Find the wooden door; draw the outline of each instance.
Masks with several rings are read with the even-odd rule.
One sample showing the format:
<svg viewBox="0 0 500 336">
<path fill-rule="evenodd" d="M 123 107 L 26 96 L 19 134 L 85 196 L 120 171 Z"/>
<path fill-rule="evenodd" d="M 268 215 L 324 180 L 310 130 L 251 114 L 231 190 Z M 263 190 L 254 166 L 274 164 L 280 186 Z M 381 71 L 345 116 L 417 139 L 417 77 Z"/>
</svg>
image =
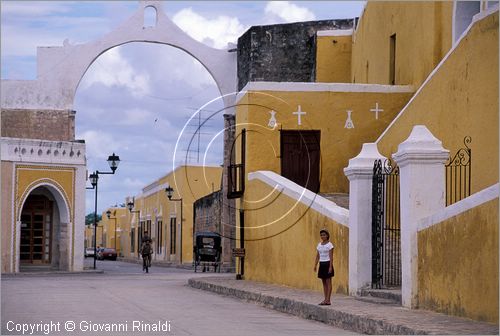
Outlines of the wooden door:
<svg viewBox="0 0 500 336">
<path fill-rule="evenodd" d="M 53 204 L 47 197 L 40 195 L 30 195 L 26 201 L 21 216 L 20 254 L 20 259 L 21 263 L 51 263 L 52 221 L 52 210 Z"/>
<path fill-rule="evenodd" d="M 320 186 L 320 131 L 295 131 L 287 130 L 281 132 L 281 175 L 306 188 L 314 192 L 319 192 Z"/>
</svg>

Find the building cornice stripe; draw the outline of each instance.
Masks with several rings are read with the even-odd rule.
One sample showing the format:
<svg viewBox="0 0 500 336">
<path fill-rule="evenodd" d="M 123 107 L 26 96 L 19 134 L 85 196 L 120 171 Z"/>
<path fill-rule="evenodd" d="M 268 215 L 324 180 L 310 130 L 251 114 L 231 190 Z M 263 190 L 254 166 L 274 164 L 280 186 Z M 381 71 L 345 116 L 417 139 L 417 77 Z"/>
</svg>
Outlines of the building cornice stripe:
<svg viewBox="0 0 500 336">
<path fill-rule="evenodd" d="M 410 85 L 394 85 L 372 84 L 342 83 L 327 83 L 305 82 L 248 82 L 244 88 L 237 94 L 236 103 L 237 103 L 249 92 L 271 91 L 282 92 L 336 92 L 357 93 L 361 92 L 372 93 L 414 93 L 414 88 Z"/>
</svg>

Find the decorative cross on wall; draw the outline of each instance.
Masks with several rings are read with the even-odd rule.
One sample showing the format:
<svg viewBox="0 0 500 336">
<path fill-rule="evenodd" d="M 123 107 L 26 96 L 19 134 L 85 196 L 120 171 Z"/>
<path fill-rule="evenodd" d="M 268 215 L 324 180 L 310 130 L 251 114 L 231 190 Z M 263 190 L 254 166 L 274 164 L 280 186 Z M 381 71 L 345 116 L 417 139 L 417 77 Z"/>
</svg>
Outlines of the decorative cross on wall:
<svg viewBox="0 0 500 336">
<path fill-rule="evenodd" d="M 383 109 L 379 109 L 379 106 L 377 101 L 374 109 L 370 109 L 370 111 L 375 112 L 376 119 L 378 119 L 378 114 L 379 112 L 383 112 L 384 111 Z"/>
<path fill-rule="evenodd" d="M 302 115 L 306 115 L 308 113 L 301 111 L 301 105 L 298 105 L 298 111 L 292 113 L 295 115 L 297 115 L 298 119 L 298 125 L 301 125 L 301 117 Z"/>
</svg>

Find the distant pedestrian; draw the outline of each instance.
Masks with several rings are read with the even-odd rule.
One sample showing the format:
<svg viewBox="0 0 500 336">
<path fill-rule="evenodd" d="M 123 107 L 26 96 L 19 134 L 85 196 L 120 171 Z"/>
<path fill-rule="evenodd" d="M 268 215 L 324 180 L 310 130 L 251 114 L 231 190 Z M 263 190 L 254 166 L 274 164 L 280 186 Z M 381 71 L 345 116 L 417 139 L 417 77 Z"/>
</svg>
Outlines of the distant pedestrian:
<svg viewBox="0 0 500 336">
<path fill-rule="evenodd" d="M 317 246 L 317 250 L 314 267 L 314 271 L 316 273 L 318 261 L 319 263 L 318 276 L 322 281 L 324 293 L 324 300 L 318 305 L 331 305 L 332 281 L 332 277 L 334 276 L 333 259 L 333 253 L 334 245 L 329 241 L 330 237 L 329 233 L 325 228 L 320 231 L 320 236 L 321 240 Z"/>
</svg>

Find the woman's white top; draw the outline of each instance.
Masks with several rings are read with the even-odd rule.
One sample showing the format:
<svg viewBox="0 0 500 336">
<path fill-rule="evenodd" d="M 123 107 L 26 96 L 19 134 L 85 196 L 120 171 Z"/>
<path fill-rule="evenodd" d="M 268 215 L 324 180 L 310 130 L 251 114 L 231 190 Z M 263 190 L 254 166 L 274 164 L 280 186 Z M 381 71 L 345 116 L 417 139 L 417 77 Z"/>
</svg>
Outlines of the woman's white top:
<svg viewBox="0 0 500 336">
<path fill-rule="evenodd" d="M 318 251 L 320 257 L 319 261 L 322 262 L 326 261 L 330 261 L 329 252 L 330 250 L 334 248 L 334 245 L 330 242 L 324 245 L 320 242 L 317 247 L 317 251 Z"/>
</svg>

